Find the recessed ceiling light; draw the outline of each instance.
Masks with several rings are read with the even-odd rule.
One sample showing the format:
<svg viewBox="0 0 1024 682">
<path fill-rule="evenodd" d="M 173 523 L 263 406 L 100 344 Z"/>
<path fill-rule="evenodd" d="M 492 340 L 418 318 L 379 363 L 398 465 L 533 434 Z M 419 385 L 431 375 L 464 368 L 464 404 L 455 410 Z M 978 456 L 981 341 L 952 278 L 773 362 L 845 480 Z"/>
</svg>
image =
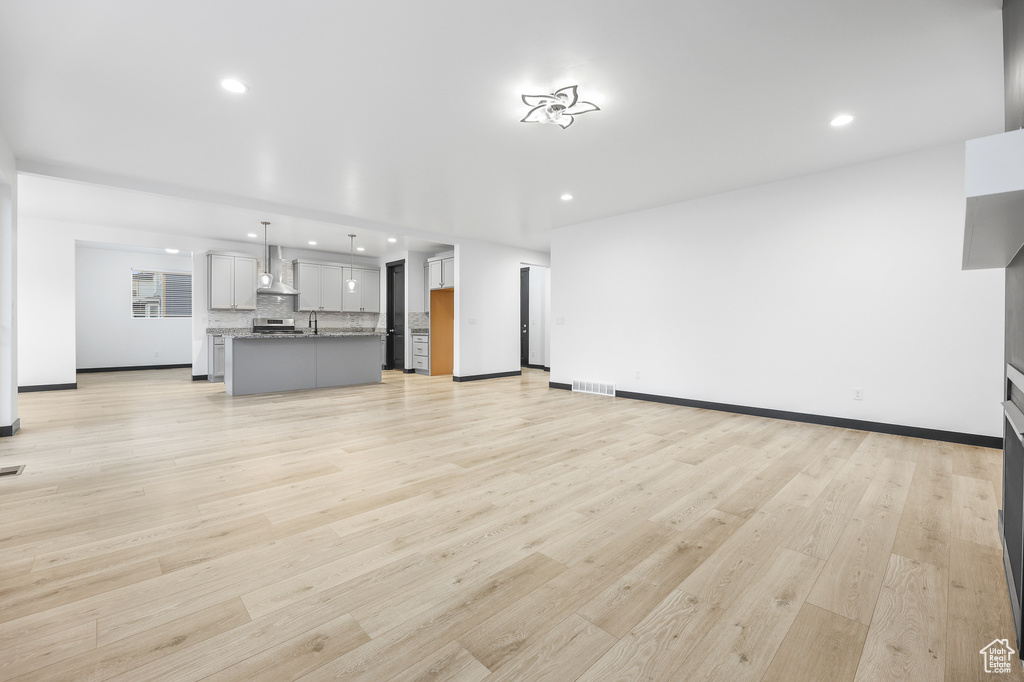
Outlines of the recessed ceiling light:
<svg viewBox="0 0 1024 682">
<path fill-rule="evenodd" d="M 166 248 L 165 251 L 170 254 L 177 254 L 179 253 L 179 249 L 170 248 Z"/>
<path fill-rule="evenodd" d="M 246 235 L 250 238 L 256 238 L 259 236 L 255 233 L 249 233 Z"/>
<path fill-rule="evenodd" d="M 308 241 L 308 245 L 315 246 L 317 245 L 317 242 L 315 241 Z"/>
<path fill-rule="evenodd" d="M 365 248 L 363 247 L 356 247 L 356 250 L 359 251 L 365 251 Z"/>
<path fill-rule="evenodd" d="M 393 238 L 389 238 L 386 240 L 390 243 L 396 243 L 397 241 L 397 239 L 392 237 Z"/>
<path fill-rule="evenodd" d="M 226 78 L 221 81 L 221 87 L 230 92 L 237 94 L 243 94 L 249 92 L 249 87 L 244 83 L 239 80 L 232 78 Z"/>
<path fill-rule="evenodd" d="M 849 114 L 840 114 L 832 119 L 829 124 L 833 127 L 841 127 L 849 124 L 854 120 L 854 116 Z"/>
<path fill-rule="evenodd" d="M 573 199 L 573 195 L 571 194 L 566 193 L 561 195 L 561 200 L 565 201 L 569 201 Z"/>
</svg>

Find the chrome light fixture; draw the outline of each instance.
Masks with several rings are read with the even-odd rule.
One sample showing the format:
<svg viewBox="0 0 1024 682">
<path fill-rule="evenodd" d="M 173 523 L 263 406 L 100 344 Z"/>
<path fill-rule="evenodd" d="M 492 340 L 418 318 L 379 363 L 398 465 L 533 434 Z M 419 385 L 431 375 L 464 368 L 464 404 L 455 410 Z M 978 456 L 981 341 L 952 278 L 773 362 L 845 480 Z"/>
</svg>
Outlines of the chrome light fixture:
<svg viewBox="0 0 1024 682">
<path fill-rule="evenodd" d="M 590 102 L 578 100 L 577 85 L 562 88 L 549 95 L 522 95 L 522 101 L 528 106 L 533 107 L 520 122 L 529 123 L 553 123 L 559 125 L 564 129 L 572 124 L 576 115 L 601 110 L 598 106 Z"/>
<path fill-rule="evenodd" d="M 354 242 L 355 234 L 349 234 L 350 240 L 350 278 L 345 282 L 346 288 L 349 293 L 355 293 L 357 286 L 357 282 L 354 277 Z"/>
<path fill-rule="evenodd" d="M 275 278 L 270 271 L 270 265 L 269 248 L 267 238 L 267 227 L 270 223 L 267 221 L 263 221 L 260 223 L 264 226 L 265 240 L 265 253 L 264 272 L 260 274 L 258 279 L 260 288 L 266 289 L 271 287 Z"/>
</svg>

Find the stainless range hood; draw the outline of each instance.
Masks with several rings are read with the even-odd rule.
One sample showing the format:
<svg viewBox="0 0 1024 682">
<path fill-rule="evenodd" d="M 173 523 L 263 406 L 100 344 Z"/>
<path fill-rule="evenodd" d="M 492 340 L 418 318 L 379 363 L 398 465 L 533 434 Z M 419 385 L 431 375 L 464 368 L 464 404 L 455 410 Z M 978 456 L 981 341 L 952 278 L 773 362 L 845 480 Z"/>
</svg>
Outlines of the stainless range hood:
<svg viewBox="0 0 1024 682">
<path fill-rule="evenodd" d="M 962 269 L 1005 268 L 1024 244 L 1024 130 L 1016 130 L 982 138 L 967 141 L 965 156 L 965 179 L 966 211 L 964 247 Z"/>
<path fill-rule="evenodd" d="M 270 287 L 261 287 L 257 289 L 257 293 L 264 294 L 287 295 L 298 295 L 299 291 L 288 285 L 283 282 L 281 274 L 283 260 L 281 252 L 281 247 L 277 245 L 271 245 L 267 247 L 266 254 L 267 263 L 269 263 L 269 271 L 273 276 L 273 281 Z"/>
</svg>

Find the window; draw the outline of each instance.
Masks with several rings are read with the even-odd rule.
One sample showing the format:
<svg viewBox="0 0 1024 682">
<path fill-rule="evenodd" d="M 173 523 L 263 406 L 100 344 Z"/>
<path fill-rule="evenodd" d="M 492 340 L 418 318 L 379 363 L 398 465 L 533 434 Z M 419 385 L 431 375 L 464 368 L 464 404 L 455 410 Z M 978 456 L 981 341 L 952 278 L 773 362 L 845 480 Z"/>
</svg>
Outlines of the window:
<svg viewBox="0 0 1024 682">
<path fill-rule="evenodd" d="M 191 317 L 191 275 L 187 273 L 178 273 L 138 270 L 132 269 L 132 316 L 138 318 L 168 318 Z"/>
</svg>

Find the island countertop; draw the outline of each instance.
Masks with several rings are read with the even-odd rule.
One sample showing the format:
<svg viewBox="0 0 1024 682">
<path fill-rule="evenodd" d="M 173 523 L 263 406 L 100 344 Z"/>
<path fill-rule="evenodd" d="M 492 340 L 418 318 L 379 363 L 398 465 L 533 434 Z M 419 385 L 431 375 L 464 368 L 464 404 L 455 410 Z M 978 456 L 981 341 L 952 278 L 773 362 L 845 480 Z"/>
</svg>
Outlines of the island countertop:
<svg viewBox="0 0 1024 682">
<path fill-rule="evenodd" d="M 301 334 L 297 333 L 255 333 L 249 328 L 207 328 L 207 335 L 222 336 L 226 338 L 257 339 L 296 339 L 349 337 L 370 336 L 383 337 L 385 332 L 372 329 L 348 328 L 334 328 L 320 329 L 316 335 L 310 330 L 303 329 Z"/>
</svg>

